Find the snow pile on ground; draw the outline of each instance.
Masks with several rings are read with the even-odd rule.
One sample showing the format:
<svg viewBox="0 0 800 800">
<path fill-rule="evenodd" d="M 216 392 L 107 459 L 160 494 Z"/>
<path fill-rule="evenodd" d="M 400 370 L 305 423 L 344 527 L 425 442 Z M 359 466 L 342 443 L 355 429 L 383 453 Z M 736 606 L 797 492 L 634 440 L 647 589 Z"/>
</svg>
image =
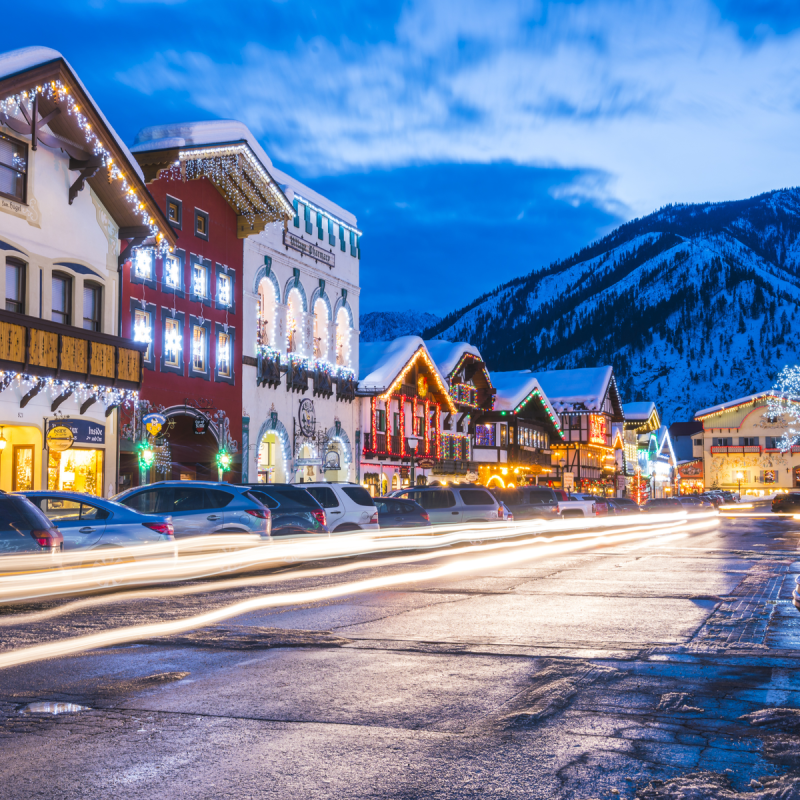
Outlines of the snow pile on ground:
<svg viewBox="0 0 800 800">
<path fill-rule="evenodd" d="M 704 709 L 691 705 L 691 695 L 684 693 L 667 693 L 662 695 L 657 710 L 672 710 L 682 712 L 703 712 Z"/>
<path fill-rule="evenodd" d="M 753 726 L 789 731 L 794 729 L 800 727 L 800 709 L 786 708 L 778 707 L 776 708 L 765 708 L 740 717 L 740 719 L 748 721 Z"/>
<path fill-rule="evenodd" d="M 716 773 L 702 772 L 687 775 L 665 781 L 654 780 L 644 788 L 637 791 L 636 797 L 640 800 L 800 800 L 800 777 L 783 776 L 775 778 L 752 779 L 748 790 L 740 792 L 734 789 L 728 776 Z"/>
</svg>

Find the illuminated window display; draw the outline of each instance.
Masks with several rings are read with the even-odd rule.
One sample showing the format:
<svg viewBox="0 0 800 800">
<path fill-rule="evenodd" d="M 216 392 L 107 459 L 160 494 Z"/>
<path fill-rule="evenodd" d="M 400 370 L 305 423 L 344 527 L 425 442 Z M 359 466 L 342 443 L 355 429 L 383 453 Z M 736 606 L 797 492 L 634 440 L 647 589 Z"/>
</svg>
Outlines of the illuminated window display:
<svg viewBox="0 0 800 800">
<path fill-rule="evenodd" d="M 23 445 L 15 445 L 13 451 L 13 491 L 26 491 L 34 489 L 34 450 L 33 446 Z"/>
<path fill-rule="evenodd" d="M 48 490 L 85 492 L 97 496 L 102 496 L 103 478 L 103 459 L 104 451 L 97 449 L 83 449 L 74 448 L 61 452 L 50 452 L 48 463 Z"/>
</svg>

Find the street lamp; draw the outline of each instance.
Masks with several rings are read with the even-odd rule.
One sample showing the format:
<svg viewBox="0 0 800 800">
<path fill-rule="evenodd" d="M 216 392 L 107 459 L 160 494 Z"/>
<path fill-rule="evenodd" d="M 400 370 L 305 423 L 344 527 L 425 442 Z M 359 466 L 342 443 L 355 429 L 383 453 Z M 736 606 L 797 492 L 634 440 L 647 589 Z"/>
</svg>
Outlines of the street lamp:
<svg viewBox="0 0 800 800">
<path fill-rule="evenodd" d="M 419 443 L 418 437 L 412 436 L 407 438 L 407 444 L 411 454 L 410 477 L 411 486 L 416 486 L 415 475 L 415 453 Z"/>
<path fill-rule="evenodd" d="M 743 474 L 740 470 L 737 474 L 738 486 L 738 494 L 739 502 L 741 502 L 741 483 L 744 478 Z"/>
</svg>

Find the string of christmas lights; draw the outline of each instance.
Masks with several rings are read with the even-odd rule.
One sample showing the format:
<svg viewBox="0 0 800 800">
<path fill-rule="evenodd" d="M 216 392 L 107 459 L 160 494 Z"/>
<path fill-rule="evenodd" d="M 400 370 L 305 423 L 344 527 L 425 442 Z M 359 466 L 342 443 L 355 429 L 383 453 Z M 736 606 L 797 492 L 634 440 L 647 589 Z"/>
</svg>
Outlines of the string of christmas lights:
<svg viewBox="0 0 800 800">
<path fill-rule="evenodd" d="M 787 451 L 800 442 L 800 366 L 786 366 L 777 377 L 772 395 L 768 397 L 768 415 L 772 418 L 781 417 L 787 421 L 787 428 L 780 440 L 779 447 L 782 451 Z"/>
<path fill-rule="evenodd" d="M 138 401 L 138 392 L 134 390 L 121 389 L 87 384 L 82 382 L 48 378 L 7 371 L 0 371 L 0 379 L 4 380 L 11 377 L 7 388 L 13 387 L 30 390 L 41 383 L 43 392 L 47 392 L 49 397 L 54 400 L 67 391 L 71 391 L 71 398 L 80 404 L 93 396 L 107 409 L 110 406 L 121 406 Z"/>
</svg>

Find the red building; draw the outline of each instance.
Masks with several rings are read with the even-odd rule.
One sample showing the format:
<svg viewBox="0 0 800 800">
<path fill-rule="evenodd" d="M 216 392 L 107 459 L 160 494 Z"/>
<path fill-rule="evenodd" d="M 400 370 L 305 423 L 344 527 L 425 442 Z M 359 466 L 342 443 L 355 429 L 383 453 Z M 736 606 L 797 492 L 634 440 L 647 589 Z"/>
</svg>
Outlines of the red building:
<svg viewBox="0 0 800 800">
<path fill-rule="evenodd" d="M 162 258 L 141 246 L 123 266 L 122 335 L 149 343 L 138 415 L 129 420 L 121 446 L 120 487 L 162 479 L 218 479 L 218 455 L 227 451 L 233 460 L 224 478 L 235 482 L 241 475 L 242 405 L 242 294 L 243 238 L 262 230 L 266 224 L 288 218 L 294 210 L 246 142 L 197 147 L 172 139 L 160 139 L 146 128 L 144 144 L 132 149 L 144 172 L 150 192 L 166 214 L 177 236 L 177 246 Z M 141 420 L 149 412 L 161 412 L 168 422 L 155 439 L 144 431 Z M 136 445 L 147 439 L 155 456 L 153 465 L 140 475 L 140 456 Z"/>
</svg>

